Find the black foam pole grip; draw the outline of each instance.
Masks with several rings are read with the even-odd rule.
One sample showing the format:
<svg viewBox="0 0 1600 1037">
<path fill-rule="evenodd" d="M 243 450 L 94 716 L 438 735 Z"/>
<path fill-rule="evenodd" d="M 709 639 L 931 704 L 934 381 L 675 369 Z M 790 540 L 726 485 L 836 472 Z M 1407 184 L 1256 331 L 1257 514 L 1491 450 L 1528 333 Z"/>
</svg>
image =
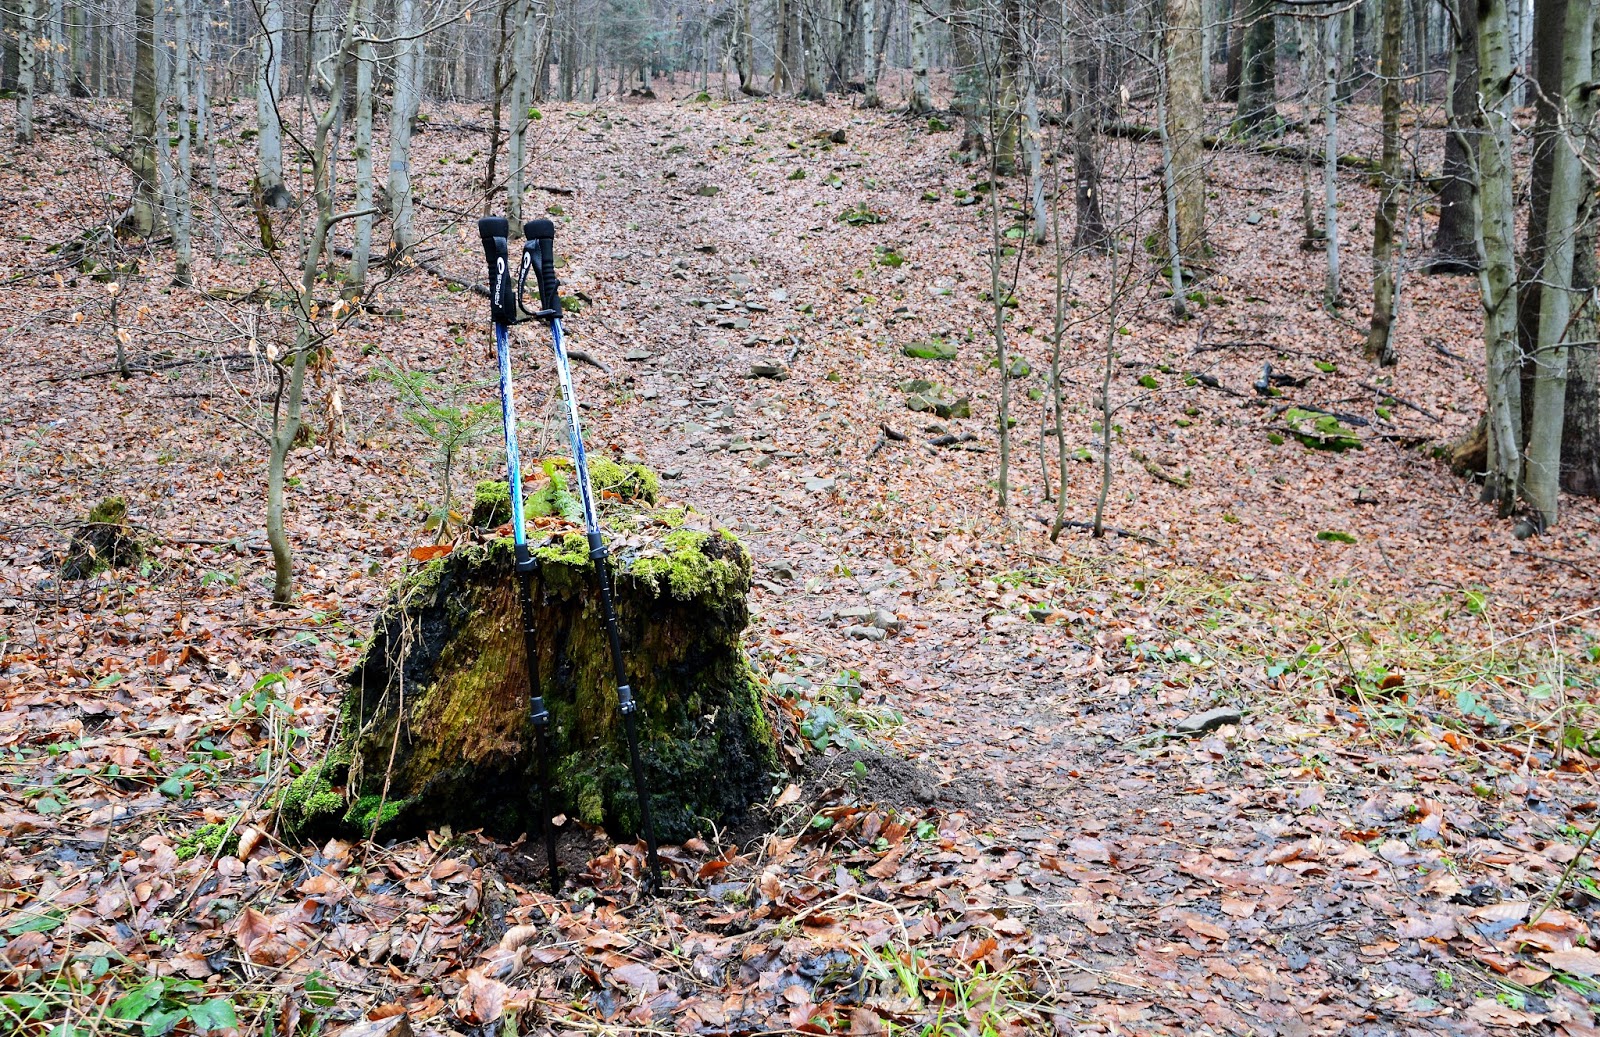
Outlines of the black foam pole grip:
<svg viewBox="0 0 1600 1037">
<path fill-rule="evenodd" d="M 556 278 L 553 242 L 556 227 L 549 219 L 538 219 L 526 222 L 524 232 L 534 256 L 534 270 L 536 275 L 541 310 L 561 316 L 561 304 L 557 289 L 560 281 Z"/>
<path fill-rule="evenodd" d="M 507 239 L 510 227 L 506 218 L 487 217 L 479 220 L 478 227 L 488 269 L 488 284 L 492 321 L 499 326 L 508 326 L 516 322 L 516 291 L 509 265 Z"/>
</svg>

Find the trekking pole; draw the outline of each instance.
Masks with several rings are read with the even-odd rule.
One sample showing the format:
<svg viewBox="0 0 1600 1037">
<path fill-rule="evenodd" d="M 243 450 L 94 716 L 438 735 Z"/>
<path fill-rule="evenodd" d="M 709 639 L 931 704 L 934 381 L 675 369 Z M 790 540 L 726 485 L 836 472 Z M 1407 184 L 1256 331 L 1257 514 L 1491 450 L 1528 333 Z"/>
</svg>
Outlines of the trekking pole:
<svg viewBox="0 0 1600 1037">
<path fill-rule="evenodd" d="M 570 441 L 591 558 L 594 564 L 622 716 L 630 755 L 631 770 L 645 835 L 652 888 L 661 888 L 662 875 L 653 820 L 639 752 L 635 714 L 638 707 L 627 676 L 616 615 L 610 569 L 606 561 L 609 553 L 597 515 L 588 473 L 578 405 L 571 378 L 568 358 L 564 345 L 553 248 L 554 224 L 545 218 L 525 223 L 525 242 L 519 278 L 518 302 L 531 269 L 540 299 L 540 310 L 532 312 L 532 318 L 547 321 L 550 329 L 560 387 L 567 411 Z"/>
<path fill-rule="evenodd" d="M 548 732 L 550 716 L 541 693 L 531 585 L 538 564 L 527 546 L 509 347 L 509 326 L 517 321 L 517 291 L 508 267 L 508 220 L 501 218 L 483 218 L 478 225 L 488 267 L 491 313 L 494 329 L 514 540 L 514 549 L 529 679 L 531 721 L 535 730 L 535 750 L 538 757 L 542 826 L 548 861 L 549 884 L 553 895 L 559 891 L 556 840 L 551 807 Z"/>
</svg>

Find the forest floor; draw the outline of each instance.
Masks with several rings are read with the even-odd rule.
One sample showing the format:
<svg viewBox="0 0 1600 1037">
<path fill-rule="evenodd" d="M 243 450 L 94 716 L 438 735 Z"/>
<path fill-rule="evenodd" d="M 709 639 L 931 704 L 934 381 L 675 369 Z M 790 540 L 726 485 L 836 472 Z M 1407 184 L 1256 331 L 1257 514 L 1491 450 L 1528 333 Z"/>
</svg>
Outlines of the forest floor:
<svg viewBox="0 0 1600 1037">
<path fill-rule="evenodd" d="M 775 783 L 771 834 L 739 848 L 713 840 L 670 850 L 670 895 L 639 897 L 639 850 L 595 841 L 592 864 L 553 899 L 517 846 L 450 831 L 390 845 L 295 846 L 270 829 L 269 799 L 290 767 L 314 759 L 376 608 L 430 531 L 442 494 L 433 448 L 403 415 L 384 364 L 425 371 L 472 402 L 493 399 L 484 301 L 435 275 L 477 279 L 483 111 L 434 108 L 416 147 L 430 268 L 395 270 L 364 317 L 340 331 L 311 395 L 317 436 L 289 460 L 298 606 L 269 608 L 261 423 L 289 323 L 267 303 L 291 275 L 238 245 L 197 265 L 203 293 L 168 289 L 165 251 L 115 293 L 42 250 L 117 215 L 128 190 L 119 168 L 75 161 L 119 112 L 45 105 L 43 141 L 0 162 L 0 323 L 13 390 L 0 403 L 0 1032 L 194 1031 L 485 1034 L 507 1032 L 1323 1034 L 1596 1032 L 1600 885 L 1586 841 L 1596 824 L 1597 505 L 1570 498 L 1554 534 L 1522 541 L 1429 451 L 1471 427 L 1480 407 L 1477 297 L 1470 279 L 1406 277 L 1393 370 L 1362 359 L 1372 191 L 1345 175 L 1346 308 L 1322 310 L 1322 256 L 1300 250 L 1298 165 L 1241 151 L 1214 156 L 1213 259 L 1186 320 L 1175 318 L 1141 240 L 1155 225 L 1159 178 L 1151 146 L 1106 141 L 1107 216 L 1123 231 L 1119 259 L 1067 255 L 1064 463 L 1040 403 L 1055 311 L 1056 252 L 999 230 L 1015 295 L 1006 344 L 1032 371 L 1013 380 L 1009 514 L 1000 516 L 989 208 L 978 169 L 951 161 L 957 136 L 895 114 L 767 101 L 703 103 L 682 99 L 543 108 L 529 206 L 557 218 L 573 344 L 607 366 L 576 368 L 594 451 L 636 455 L 664 473 L 666 491 L 740 533 L 757 564 L 749 645 L 783 710 L 819 742 L 802 777 Z M 114 493 L 151 546 L 142 564 L 69 582 L 57 570 L 77 521 Z M 525 328 L 518 356 L 533 457 L 561 447 L 543 342 Z M 1068 521 L 1091 521 L 1102 475 L 1097 393 L 1107 369 L 1114 412 L 1106 524 L 1133 535 L 1047 534 L 1060 467 Z M 1275 406 L 1337 411 L 1357 449 L 1308 450 Z M 225 240 L 249 239 L 248 142 L 223 174 Z M 971 417 L 938 419 L 905 405 L 914 377 L 970 398 Z M 459 487 L 497 471 L 492 434 L 459 461 Z M 104 376 L 118 328 L 151 372 Z M 860 636 L 861 610 L 884 608 L 902 625 L 883 641 Z M 901 347 L 937 338 L 957 348 L 951 360 L 913 360 Z M 1296 382 L 1269 399 L 1252 388 L 1267 362 Z M 751 376 L 756 360 L 784 366 L 786 379 Z"/>
</svg>

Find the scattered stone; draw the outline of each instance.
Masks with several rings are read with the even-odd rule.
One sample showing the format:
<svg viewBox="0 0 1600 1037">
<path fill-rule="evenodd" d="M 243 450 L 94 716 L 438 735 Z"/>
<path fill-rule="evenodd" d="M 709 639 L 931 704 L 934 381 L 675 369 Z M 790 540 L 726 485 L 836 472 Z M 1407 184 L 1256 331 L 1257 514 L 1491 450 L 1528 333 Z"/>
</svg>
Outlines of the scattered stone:
<svg viewBox="0 0 1600 1037">
<path fill-rule="evenodd" d="M 829 135 L 828 139 L 831 143 L 838 144 L 844 144 L 848 141 L 845 129 L 839 128 Z"/>
<path fill-rule="evenodd" d="M 1262 216 L 1260 212 L 1251 211 L 1245 216 L 1245 222 L 1249 225 L 1254 226 L 1259 224 L 1262 220 Z"/>
<path fill-rule="evenodd" d="M 884 641 L 888 635 L 885 631 L 876 627 L 864 626 L 850 626 L 845 629 L 844 633 L 846 637 L 872 641 Z"/>
<path fill-rule="evenodd" d="M 909 394 L 927 394 L 935 391 L 939 388 L 938 384 L 921 378 L 913 378 L 902 381 L 898 386 L 901 392 Z"/>
<path fill-rule="evenodd" d="M 835 618 L 851 620 L 864 619 L 875 614 L 875 609 L 867 606 L 850 606 L 836 610 L 834 614 Z"/>
<path fill-rule="evenodd" d="M 1178 735 L 1194 736 L 1212 731 L 1224 726 L 1241 724 L 1243 719 L 1242 714 L 1238 709 L 1227 707 L 1220 707 L 1187 717 L 1176 724 L 1174 730 Z"/>
<path fill-rule="evenodd" d="M 880 607 L 875 610 L 871 625 L 876 628 L 884 631 L 888 634 L 898 633 L 902 626 L 902 622 L 898 616 L 890 610 Z"/>
<path fill-rule="evenodd" d="M 699 196 L 704 197 L 715 197 L 720 191 L 720 187 L 710 184 L 705 184 L 698 188 L 694 193 Z"/>
<path fill-rule="evenodd" d="M 657 399 L 659 395 L 659 391 L 654 388 L 644 388 L 640 394 L 641 398 L 645 400 L 652 400 Z"/>
<path fill-rule="evenodd" d="M 732 317 L 719 320 L 715 326 L 735 330 L 744 330 L 750 328 L 751 322 L 748 318 L 740 317 Z"/>
<path fill-rule="evenodd" d="M 625 361 L 638 362 L 650 359 L 652 354 L 643 348 L 635 347 L 628 350 L 624 355 Z"/>
<path fill-rule="evenodd" d="M 788 367 L 780 361 L 768 358 L 762 358 L 752 361 L 749 372 L 749 378 L 768 378 L 778 380 L 783 380 L 788 378 L 790 374 Z"/>
<path fill-rule="evenodd" d="M 902 347 L 902 354 L 910 358 L 936 360 L 954 360 L 958 354 L 957 347 L 952 343 L 942 339 L 935 338 L 928 340 L 909 343 Z"/>
<path fill-rule="evenodd" d="M 785 581 L 793 581 L 798 575 L 791 564 L 784 560 L 779 560 L 768 565 L 767 570 L 772 578 Z"/>
<path fill-rule="evenodd" d="M 691 437 L 701 435 L 708 431 L 708 427 L 697 422 L 690 421 L 684 423 L 682 430 L 684 434 Z"/>
<path fill-rule="evenodd" d="M 682 478 L 683 473 L 681 469 L 675 468 L 668 468 L 660 471 L 660 477 L 665 480 L 678 480 Z"/>
<path fill-rule="evenodd" d="M 825 493 L 834 491 L 837 486 L 837 480 L 832 477 L 820 477 L 812 476 L 806 478 L 805 487 L 807 491 Z"/>
</svg>

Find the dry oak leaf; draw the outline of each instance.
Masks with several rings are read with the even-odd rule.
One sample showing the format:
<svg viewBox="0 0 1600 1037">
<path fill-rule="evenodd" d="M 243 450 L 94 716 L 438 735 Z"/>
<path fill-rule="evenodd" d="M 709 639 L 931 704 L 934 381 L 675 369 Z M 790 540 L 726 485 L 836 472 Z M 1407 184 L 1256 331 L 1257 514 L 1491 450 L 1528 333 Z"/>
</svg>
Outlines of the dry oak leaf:
<svg viewBox="0 0 1600 1037">
<path fill-rule="evenodd" d="M 248 960 L 257 965 L 282 965 L 296 954 L 294 947 L 275 930 L 271 920 L 253 908 L 246 908 L 240 915 L 234 932 L 235 938 Z"/>
<path fill-rule="evenodd" d="M 368 1017 L 336 1032 L 332 1037 L 413 1037 L 409 1017 L 399 1004 L 388 1004 L 373 1010 Z M 378 1016 L 379 1012 L 386 1013 Z"/>
<path fill-rule="evenodd" d="M 1485 1025 L 1519 1027 L 1533 1026 L 1543 1021 L 1546 1016 L 1516 1010 L 1491 999 L 1481 999 L 1474 1002 L 1466 1011 L 1467 1017 L 1473 1021 Z"/>
<path fill-rule="evenodd" d="M 470 1025 L 484 1026 L 496 1021 L 502 1016 L 507 998 L 511 991 L 505 984 L 484 975 L 475 968 L 465 972 L 462 986 L 455 999 L 454 1006 L 455 1013 L 460 1020 Z"/>
<path fill-rule="evenodd" d="M 1568 949 L 1552 951 L 1540 955 L 1552 968 L 1567 973 L 1592 978 L 1600 975 L 1600 953 L 1586 947 L 1573 947 Z"/>
<path fill-rule="evenodd" d="M 654 995 L 660 988 L 659 974 L 647 965 L 631 963 L 611 969 L 610 977 L 620 984 L 636 989 L 644 996 Z"/>
</svg>

